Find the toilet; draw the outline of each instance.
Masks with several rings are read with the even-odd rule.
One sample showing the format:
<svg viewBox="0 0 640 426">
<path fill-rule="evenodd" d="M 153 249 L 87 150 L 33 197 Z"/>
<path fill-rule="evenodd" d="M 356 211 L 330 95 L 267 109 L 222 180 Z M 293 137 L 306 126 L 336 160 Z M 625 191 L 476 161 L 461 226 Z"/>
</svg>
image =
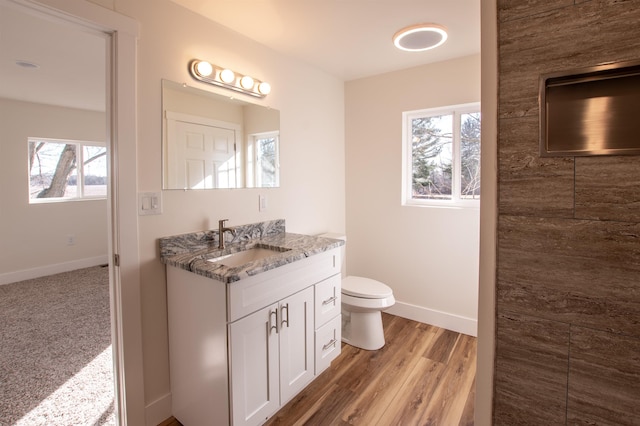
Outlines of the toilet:
<svg viewBox="0 0 640 426">
<path fill-rule="evenodd" d="M 342 313 L 342 341 L 352 346 L 367 350 L 376 350 L 382 348 L 385 343 L 382 321 L 381 312 L 395 304 L 395 299 L 391 288 L 381 282 L 368 278 L 356 276 L 345 276 L 345 246 L 342 246 L 342 274 L 341 307 Z M 321 237 L 331 238 L 346 241 L 346 236 L 339 234 L 322 234 Z"/>
</svg>

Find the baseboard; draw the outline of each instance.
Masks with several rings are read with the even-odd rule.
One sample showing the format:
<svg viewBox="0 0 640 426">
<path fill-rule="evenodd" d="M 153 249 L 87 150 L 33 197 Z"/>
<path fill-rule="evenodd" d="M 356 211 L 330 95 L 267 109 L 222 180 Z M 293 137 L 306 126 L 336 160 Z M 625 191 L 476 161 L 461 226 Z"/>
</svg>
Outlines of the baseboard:
<svg viewBox="0 0 640 426">
<path fill-rule="evenodd" d="M 25 280 L 32 279 L 55 274 L 104 264 L 108 263 L 108 255 L 103 255 L 103 256 L 81 259 L 73 261 L 56 264 L 41 266 L 35 268 L 22 270 L 0 274 L 0 285 L 8 284 Z"/>
<path fill-rule="evenodd" d="M 146 426 L 156 426 L 162 423 L 166 420 L 172 416 L 171 399 L 171 393 L 169 393 L 154 401 L 145 407 L 145 422 Z"/>
<path fill-rule="evenodd" d="M 431 309 L 396 301 L 393 306 L 385 310 L 387 313 L 416 321 L 421 322 L 450 330 L 472 336 L 477 337 L 477 319 L 473 319 Z"/>
</svg>

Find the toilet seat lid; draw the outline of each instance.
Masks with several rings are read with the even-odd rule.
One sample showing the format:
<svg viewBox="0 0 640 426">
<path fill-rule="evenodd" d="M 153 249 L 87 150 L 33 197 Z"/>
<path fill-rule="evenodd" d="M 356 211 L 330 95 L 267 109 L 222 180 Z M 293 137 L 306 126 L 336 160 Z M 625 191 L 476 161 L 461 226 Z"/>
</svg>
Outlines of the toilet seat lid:
<svg viewBox="0 0 640 426">
<path fill-rule="evenodd" d="M 386 298 L 392 295 L 392 289 L 386 285 L 378 281 L 367 278 L 355 276 L 348 276 L 342 280 L 342 293 L 349 296 L 372 299 L 381 299 Z"/>
</svg>

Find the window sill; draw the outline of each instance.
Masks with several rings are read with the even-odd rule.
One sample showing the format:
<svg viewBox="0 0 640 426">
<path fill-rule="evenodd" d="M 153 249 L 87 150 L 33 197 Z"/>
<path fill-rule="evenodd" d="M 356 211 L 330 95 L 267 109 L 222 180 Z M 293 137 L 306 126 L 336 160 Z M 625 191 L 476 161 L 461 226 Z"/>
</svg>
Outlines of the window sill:
<svg viewBox="0 0 640 426">
<path fill-rule="evenodd" d="M 404 201 L 402 207 L 438 208 L 445 209 L 473 209 L 478 210 L 480 207 L 480 200 L 462 201 L 455 201 L 433 200 L 422 200 L 418 201 L 414 200 Z"/>
</svg>

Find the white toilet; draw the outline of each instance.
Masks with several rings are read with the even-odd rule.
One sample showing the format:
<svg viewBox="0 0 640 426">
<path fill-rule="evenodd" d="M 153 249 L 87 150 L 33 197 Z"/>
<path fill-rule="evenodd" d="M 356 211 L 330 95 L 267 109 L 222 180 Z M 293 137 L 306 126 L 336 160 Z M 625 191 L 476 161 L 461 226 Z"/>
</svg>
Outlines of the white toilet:
<svg viewBox="0 0 640 426">
<path fill-rule="evenodd" d="M 381 314 L 382 311 L 392 306 L 395 302 L 392 289 L 383 283 L 372 279 L 356 276 L 345 276 L 345 246 L 342 246 L 343 253 L 341 302 L 342 314 L 342 341 L 356 347 L 367 350 L 376 350 L 382 348 L 385 343 Z M 321 237 L 346 240 L 346 236 L 339 234 L 322 234 Z"/>
</svg>

